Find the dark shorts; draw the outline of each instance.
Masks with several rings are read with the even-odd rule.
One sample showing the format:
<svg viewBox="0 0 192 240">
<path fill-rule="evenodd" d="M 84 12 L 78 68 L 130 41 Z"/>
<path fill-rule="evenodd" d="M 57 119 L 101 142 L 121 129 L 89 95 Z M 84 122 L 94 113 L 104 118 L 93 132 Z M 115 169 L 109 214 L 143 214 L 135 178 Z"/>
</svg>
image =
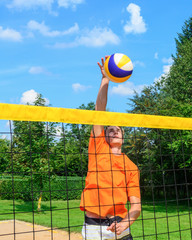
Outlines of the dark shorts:
<svg viewBox="0 0 192 240">
<path fill-rule="evenodd" d="M 131 234 L 128 235 L 118 240 L 133 240 L 133 238 Z"/>
</svg>

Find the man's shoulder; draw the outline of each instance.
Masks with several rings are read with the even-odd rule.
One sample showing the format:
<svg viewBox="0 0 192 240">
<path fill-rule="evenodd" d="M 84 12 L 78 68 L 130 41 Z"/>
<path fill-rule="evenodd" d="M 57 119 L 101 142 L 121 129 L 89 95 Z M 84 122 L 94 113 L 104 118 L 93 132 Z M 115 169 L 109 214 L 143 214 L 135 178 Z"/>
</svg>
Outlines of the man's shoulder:
<svg viewBox="0 0 192 240">
<path fill-rule="evenodd" d="M 138 166 L 131 160 L 130 159 L 125 153 L 124 155 L 126 159 L 126 163 L 128 168 L 132 170 L 138 170 Z"/>
<path fill-rule="evenodd" d="M 96 136 L 93 131 L 91 133 L 89 143 L 89 152 L 95 153 L 96 152 L 101 152 L 106 153 L 104 152 L 108 153 L 109 152 L 108 148 L 109 146 L 106 141 L 105 137 L 104 128 L 103 131 L 99 134 L 101 135 Z"/>
</svg>

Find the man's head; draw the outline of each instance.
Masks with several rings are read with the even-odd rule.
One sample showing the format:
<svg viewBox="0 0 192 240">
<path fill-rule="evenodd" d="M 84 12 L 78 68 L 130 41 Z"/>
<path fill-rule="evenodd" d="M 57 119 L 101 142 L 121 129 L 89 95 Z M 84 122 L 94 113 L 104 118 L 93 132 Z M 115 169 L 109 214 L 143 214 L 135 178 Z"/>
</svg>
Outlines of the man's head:
<svg viewBox="0 0 192 240">
<path fill-rule="evenodd" d="M 107 126 L 105 129 L 105 135 L 107 143 L 112 147 L 115 146 L 122 146 L 123 142 L 123 135 L 124 133 L 122 128 L 118 126 Z"/>
</svg>

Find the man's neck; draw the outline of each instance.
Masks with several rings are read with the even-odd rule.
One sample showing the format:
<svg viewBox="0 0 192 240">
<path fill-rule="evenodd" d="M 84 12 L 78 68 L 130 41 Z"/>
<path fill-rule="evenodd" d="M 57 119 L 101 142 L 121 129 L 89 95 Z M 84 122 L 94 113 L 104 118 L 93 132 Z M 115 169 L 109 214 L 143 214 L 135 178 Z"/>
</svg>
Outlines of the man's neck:
<svg viewBox="0 0 192 240">
<path fill-rule="evenodd" d="M 119 146 L 115 147 L 115 146 L 111 148 L 112 153 L 115 155 L 121 155 L 121 147 L 117 147 Z"/>
</svg>

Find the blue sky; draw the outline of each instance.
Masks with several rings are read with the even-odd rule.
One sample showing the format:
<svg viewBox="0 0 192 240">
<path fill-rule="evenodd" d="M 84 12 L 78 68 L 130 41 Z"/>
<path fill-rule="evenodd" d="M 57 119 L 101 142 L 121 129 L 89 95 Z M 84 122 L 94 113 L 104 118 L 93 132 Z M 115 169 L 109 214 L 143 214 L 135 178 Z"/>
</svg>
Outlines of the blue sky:
<svg viewBox="0 0 192 240">
<path fill-rule="evenodd" d="M 128 99 L 132 96 L 135 89 L 139 93 L 144 86 L 152 84 L 163 74 L 167 73 L 172 63 L 171 54 L 175 55 L 175 39 L 186 21 L 192 16 L 192 0 L 164 0 L 160 1 L 148 0 L 129 1 L 124 0 L 1 0 L 0 2 L 0 103 L 24 104 L 33 101 L 37 93 L 41 93 L 48 103 L 54 107 L 75 108 L 96 100 L 101 78 L 100 71 L 97 63 L 102 57 L 118 52 L 128 55 L 132 61 L 134 66 L 133 74 L 127 82 L 120 84 L 110 82 L 108 102 L 108 110 L 118 112 L 126 112 Z"/>
</svg>

